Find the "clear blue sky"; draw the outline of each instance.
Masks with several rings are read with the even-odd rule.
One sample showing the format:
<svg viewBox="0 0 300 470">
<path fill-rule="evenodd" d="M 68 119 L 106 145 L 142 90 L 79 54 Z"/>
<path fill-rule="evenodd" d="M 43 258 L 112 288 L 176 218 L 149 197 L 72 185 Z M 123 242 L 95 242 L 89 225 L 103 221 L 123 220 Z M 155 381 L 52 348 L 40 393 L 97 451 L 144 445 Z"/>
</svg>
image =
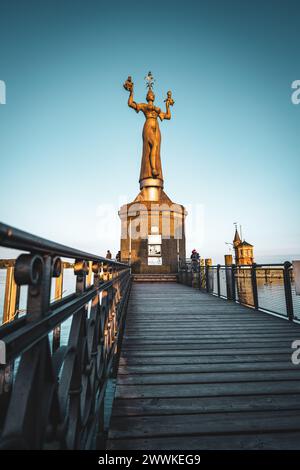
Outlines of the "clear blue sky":
<svg viewBox="0 0 300 470">
<path fill-rule="evenodd" d="M 203 256 L 219 261 L 226 249 L 224 242 L 233 239 L 233 222 L 241 222 L 245 239 L 254 244 L 257 262 L 269 256 L 286 257 L 300 253 L 300 176 L 299 153 L 300 107 L 291 103 L 291 82 L 300 78 L 299 46 L 300 42 L 300 5 L 298 1 L 261 0 L 257 1 L 129 1 L 72 0 L 30 1 L 2 0 L 0 16 L 0 79 L 7 83 L 7 105 L 0 105 L 1 221 L 49 238 L 102 254 L 109 248 L 115 253 L 119 248 L 119 230 L 117 209 L 124 198 L 131 200 L 137 195 L 144 118 L 127 107 L 127 94 L 121 85 L 130 73 L 133 77 L 137 102 L 145 99 L 144 77 L 150 69 L 156 78 L 156 105 L 162 105 L 168 88 L 172 90 L 175 101 L 171 121 L 162 123 L 162 159 L 166 192 L 176 202 L 186 205 L 191 214 L 199 204 L 202 212 L 199 234 L 189 230 L 187 248 L 196 247 Z M 112 211 L 108 222 L 100 216 L 112 206 Z"/>
</svg>

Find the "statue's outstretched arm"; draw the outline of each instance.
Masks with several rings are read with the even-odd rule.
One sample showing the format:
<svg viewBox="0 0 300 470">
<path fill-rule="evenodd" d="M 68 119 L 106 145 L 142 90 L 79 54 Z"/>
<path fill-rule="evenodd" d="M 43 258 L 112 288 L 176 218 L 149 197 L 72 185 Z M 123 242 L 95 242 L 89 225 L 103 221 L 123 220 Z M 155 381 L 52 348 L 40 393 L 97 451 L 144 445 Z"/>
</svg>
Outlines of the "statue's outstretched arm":
<svg viewBox="0 0 300 470">
<path fill-rule="evenodd" d="M 129 90 L 128 106 L 134 109 L 138 112 L 140 109 L 140 105 L 135 102 L 133 98 L 133 91 L 134 85 L 130 76 L 129 76 L 123 86 L 128 92 Z"/>
<path fill-rule="evenodd" d="M 136 102 L 133 99 L 133 86 L 132 89 L 131 88 L 128 100 L 128 106 L 136 110 L 137 110 L 138 107 Z"/>
<path fill-rule="evenodd" d="M 167 94 L 167 99 L 165 100 L 166 106 L 166 113 L 160 112 L 159 116 L 161 120 L 165 120 L 163 119 L 169 120 L 171 119 L 170 104 L 172 107 L 175 102 L 172 98 L 172 96 L 170 90 Z"/>
<path fill-rule="evenodd" d="M 172 119 L 171 118 L 171 114 L 169 106 L 169 104 L 170 103 L 166 102 L 166 112 L 164 113 L 165 112 L 160 112 L 159 116 L 161 120 L 161 121 L 165 119 L 168 120 Z"/>
</svg>

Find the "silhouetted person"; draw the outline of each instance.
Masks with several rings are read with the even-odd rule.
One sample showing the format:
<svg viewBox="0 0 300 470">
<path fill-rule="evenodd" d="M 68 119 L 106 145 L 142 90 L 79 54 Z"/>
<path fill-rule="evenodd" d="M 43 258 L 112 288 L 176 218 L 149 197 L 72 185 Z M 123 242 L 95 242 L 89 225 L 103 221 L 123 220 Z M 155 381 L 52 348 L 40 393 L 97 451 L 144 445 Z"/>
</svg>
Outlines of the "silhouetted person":
<svg viewBox="0 0 300 470">
<path fill-rule="evenodd" d="M 107 250 L 106 257 L 108 259 L 112 259 L 112 255 L 110 251 L 111 250 Z"/>
<path fill-rule="evenodd" d="M 196 249 L 193 249 L 192 252 L 191 256 L 192 268 L 193 272 L 197 272 L 198 271 L 198 267 L 200 256 Z"/>
<path fill-rule="evenodd" d="M 120 262 L 121 258 L 121 253 L 119 250 L 118 253 L 116 255 L 116 261 L 119 262 Z"/>
</svg>

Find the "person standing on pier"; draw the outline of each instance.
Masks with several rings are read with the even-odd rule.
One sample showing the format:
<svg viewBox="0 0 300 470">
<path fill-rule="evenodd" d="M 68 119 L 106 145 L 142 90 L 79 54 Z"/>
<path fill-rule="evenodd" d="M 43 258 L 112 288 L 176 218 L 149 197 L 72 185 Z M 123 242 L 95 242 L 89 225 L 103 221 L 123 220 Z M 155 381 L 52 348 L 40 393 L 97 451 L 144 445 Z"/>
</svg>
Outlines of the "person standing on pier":
<svg viewBox="0 0 300 470">
<path fill-rule="evenodd" d="M 192 252 L 191 256 L 192 270 L 193 272 L 197 272 L 198 270 L 198 268 L 200 256 L 196 249 L 193 249 Z"/>
</svg>

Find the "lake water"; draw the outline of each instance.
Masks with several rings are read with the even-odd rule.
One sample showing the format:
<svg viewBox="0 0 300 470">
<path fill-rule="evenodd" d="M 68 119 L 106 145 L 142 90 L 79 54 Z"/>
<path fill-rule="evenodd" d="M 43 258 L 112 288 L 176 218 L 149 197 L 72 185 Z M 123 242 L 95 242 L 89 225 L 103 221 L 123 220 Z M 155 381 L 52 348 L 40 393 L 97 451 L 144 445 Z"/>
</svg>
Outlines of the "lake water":
<svg viewBox="0 0 300 470">
<path fill-rule="evenodd" d="M 64 269 L 63 297 L 72 293 L 75 292 L 75 283 L 76 279 L 73 273 L 73 269 Z M 0 326 L 2 323 L 5 291 L 6 269 L 0 269 Z M 66 345 L 68 341 L 68 336 L 72 319 L 70 316 L 61 326 L 61 344 Z M 19 316 L 24 315 L 26 311 L 27 293 L 27 287 L 22 285 L 20 292 L 20 297 L 19 308 L 20 312 Z M 51 299 L 54 299 L 55 278 L 52 282 L 51 295 Z M 52 339 L 52 333 L 48 336 Z"/>
<path fill-rule="evenodd" d="M 259 308 L 265 310 L 282 315 L 287 316 L 284 284 L 282 275 L 284 270 L 273 271 L 273 278 L 269 270 L 264 271 L 260 270 L 257 274 L 257 284 Z M 236 288 L 237 298 L 240 302 L 250 306 L 254 306 L 251 278 L 250 275 L 250 269 L 247 273 L 245 269 L 243 272 L 244 275 L 236 279 Z M 294 283 L 292 279 L 291 283 L 293 306 L 294 314 L 295 318 L 300 320 L 300 296 L 296 295 Z M 225 269 L 220 269 L 220 292 L 221 296 L 226 297 L 226 278 Z M 213 269 L 213 292 L 217 294 L 217 274 L 216 269 Z"/>
</svg>

